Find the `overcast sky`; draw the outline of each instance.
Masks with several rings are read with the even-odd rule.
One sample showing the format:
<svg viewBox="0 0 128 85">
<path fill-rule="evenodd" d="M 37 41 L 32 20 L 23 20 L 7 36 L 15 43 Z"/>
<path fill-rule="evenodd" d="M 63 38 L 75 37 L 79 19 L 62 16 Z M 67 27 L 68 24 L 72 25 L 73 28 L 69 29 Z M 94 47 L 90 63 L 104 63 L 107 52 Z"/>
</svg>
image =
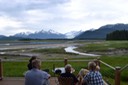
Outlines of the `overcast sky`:
<svg viewBox="0 0 128 85">
<path fill-rule="evenodd" d="M 43 30 L 47 30 L 51 29 L 61 33 L 65 33 L 71 31 L 77 31 L 82 30 L 84 31 L 92 28 L 96 29 L 100 27 L 101 26 L 108 24 L 123 23 L 127 24 L 128 20 L 128 9 L 127 11 L 128 5 L 128 0 L 0 0 L 0 35 L 12 35 L 21 32 L 33 32 Z"/>
</svg>

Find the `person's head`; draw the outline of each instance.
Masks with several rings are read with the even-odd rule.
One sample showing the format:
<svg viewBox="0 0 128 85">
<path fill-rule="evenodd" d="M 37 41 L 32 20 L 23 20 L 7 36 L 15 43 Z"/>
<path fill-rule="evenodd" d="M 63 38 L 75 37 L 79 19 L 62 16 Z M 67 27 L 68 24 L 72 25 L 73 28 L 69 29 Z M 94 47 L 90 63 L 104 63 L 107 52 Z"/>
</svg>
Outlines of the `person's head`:
<svg viewBox="0 0 128 85">
<path fill-rule="evenodd" d="M 68 63 L 65 67 L 65 71 L 70 73 L 72 68 L 73 67 L 69 64 Z"/>
<path fill-rule="evenodd" d="M 37 58 L 36 56 L 32 56 L 29 61 L 31 64 L 33 60 Z"/>
<path fill-rule="evenodd" d="M 32 61 L 32 68 L 35 68 L 40 69 L 41 65 L 41 61 L 37 60 L 39 59 L 35 59 L 33 60 Z"/>
<path fill-rule="evenodd" d="M 89 72 L 87 69 L 81 69 L 79 73 L 80 76 L 83 77 Z"/>
<path fill-rule="evenodd" d="M 96 68 L 96 63 L 92 61 L 88 63 L 88 69 L 94 71 Z"/>
<path fill-rule="evenodd" d="M 100 68 L 97 64 L 96 69 L 96 71 L 100 71 Z"/>
</svg>

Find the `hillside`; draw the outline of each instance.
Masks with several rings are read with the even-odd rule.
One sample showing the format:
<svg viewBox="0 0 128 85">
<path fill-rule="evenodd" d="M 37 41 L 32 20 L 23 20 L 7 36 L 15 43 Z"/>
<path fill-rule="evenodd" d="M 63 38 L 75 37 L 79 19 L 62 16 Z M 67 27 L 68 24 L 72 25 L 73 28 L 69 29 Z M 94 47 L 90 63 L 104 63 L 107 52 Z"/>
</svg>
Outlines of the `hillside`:
<svg viewBox="0 0 128 85">
<path fill-rule="evenodd" d="M 76 39 L 105 39 L 107 34 L 112 32 L 116 30 L 125 30 L 123 29 L 128 30 L 128 24 L 111 24 L 109 25 L 102 26 L 98 29 L 94 30 L 90 30 L 86 31 L 79 35 L 74 38 Z"/>
</svg>

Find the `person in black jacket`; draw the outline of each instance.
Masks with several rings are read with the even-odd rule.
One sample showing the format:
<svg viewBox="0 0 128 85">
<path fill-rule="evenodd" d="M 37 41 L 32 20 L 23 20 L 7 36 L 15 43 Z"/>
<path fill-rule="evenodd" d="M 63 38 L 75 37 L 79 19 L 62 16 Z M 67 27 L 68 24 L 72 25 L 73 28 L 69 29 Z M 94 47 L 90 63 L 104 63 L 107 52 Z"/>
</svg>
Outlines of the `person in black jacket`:
<svg viewBox="0 0 128 85">
<path fill-rule="evenodd" d="M 72 77 L 73 78 L 73 82 L 74 84 L 72 85 L 76 85 L 78 82 L 78 80 L 75 75 L 71 73 L 72 69 L 72 66 L 69 64 L 68 63 L 65 67 L 65 73 L 63 73 L 59 76 L 64 77 Z"/>
</svg>

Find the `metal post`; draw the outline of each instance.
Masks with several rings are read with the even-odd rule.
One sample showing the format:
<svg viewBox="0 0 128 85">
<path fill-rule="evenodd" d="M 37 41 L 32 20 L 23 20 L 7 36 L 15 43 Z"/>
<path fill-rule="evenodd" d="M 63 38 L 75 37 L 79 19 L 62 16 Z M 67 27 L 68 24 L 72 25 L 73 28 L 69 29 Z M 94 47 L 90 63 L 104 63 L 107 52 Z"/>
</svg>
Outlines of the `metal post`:
<svg viewBox="0 0 128 85">
<path fill-rule="evenodd" d="M 121 70 L 120 72 L 121 68 L 120 67 L 116 67 L 115 70 L 115 85 L 120 85 L 120 80 Z"/>
<path fill-rule="evenodd" d="M 4 79 L 3 78 L 3 71 L 2 64 L 2 60 L 0 58 L 0 80 Z"/>
<path fill-rule="evenodd" d="M 67 65 L 68 59 L 66 57 L 64 60 L 64 65 Z"/>
</svg>

